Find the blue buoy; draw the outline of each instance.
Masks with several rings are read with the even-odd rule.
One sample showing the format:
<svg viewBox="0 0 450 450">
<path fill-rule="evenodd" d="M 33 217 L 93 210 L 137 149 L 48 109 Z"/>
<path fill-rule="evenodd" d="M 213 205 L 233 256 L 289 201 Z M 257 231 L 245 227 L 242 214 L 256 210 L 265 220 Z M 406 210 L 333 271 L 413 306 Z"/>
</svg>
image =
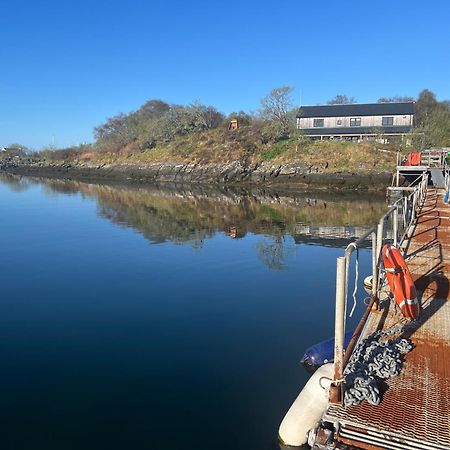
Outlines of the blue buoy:
<svg viewBox="0 0 450 450">
<path fill-rule="evenodd" d="M 449 203 L 449 192 L 448 190 L 445 194 L 444 198 L 444 202 L 447 203 Z"/>
<path fill-rule="evenodd" d="M 308 348 L 305 352 L 300 361 L 309 372 L 313 372 L 321 366 L 334 360 L 334 337 L 316 344 Z M 346 348 L 352 336 L 354 331 L 353 330 L 346 333 L 344 339 L 344 345 Z"/>
</svg>

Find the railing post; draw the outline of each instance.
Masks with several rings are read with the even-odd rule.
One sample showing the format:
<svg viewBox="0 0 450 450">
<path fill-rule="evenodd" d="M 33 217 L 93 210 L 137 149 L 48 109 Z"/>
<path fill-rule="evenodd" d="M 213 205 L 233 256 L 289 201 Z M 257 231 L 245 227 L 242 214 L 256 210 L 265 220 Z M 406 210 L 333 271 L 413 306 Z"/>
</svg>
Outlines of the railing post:
<svg viewBox="0 0 450 450">
<path fill-rule="evenodd" d="M 384 218 L 382 218 L 379 223 L 377 227 L 377 241 L 376 254 L 376 258 L 378 259 L 381 253 L 381 252 L 383 241 L 384 235 L 383 237 L 384 231 Z"/>
<path fill-rule="evenodd" d="M 394 234 L 393 238 L 393 242 L 394 246 L 397 246 L 398 240 L 398 216 L 399 218 L 398 210 L 398 206 L 397 203 L 394 211 L 393 214 L 393 234 Z"/>
<path fill-rule="evenodd" d="M 376 295 L 378 286 L 378 256 L 376 252 L 377 248 L 377 235 L 374 231 L 372 234 L 372 296 Z"/>
<path fill-rule="evenodd" d="M 406 229 L 408 224 L 407 223 L 407 219 L 408 201 L 408 197 L 406 196 L 404 196 L 403 209 L 403 227 L 405 231 Z"/>
<path fill-rule="evenodd" d="M 345 306 L 346 300 L 345 296 L 346 288 L 346 257 L 337 257 L 336 287 L 335 325 L 334 365 L 334 384 L 330 390 L 330 402 L 335 403 L 340 403 L 342 399 L 343 359 L 344 355 L 345 315 Z"/>
</svg>

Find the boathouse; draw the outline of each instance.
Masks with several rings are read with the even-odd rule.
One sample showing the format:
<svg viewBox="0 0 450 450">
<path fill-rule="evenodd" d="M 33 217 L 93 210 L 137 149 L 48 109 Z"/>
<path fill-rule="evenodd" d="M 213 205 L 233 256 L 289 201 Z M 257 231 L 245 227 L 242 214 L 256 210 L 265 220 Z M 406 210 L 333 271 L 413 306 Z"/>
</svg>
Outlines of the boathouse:
<svg viewBox="0 0 450 450">
<path fill-rule="evenodd" d="M 414 124 L 415 102 L 402 102 L 397 103 L 348 104 L 311 106 L 304 106 L 299 109 L 297 116 L 297 128 L 302 131 L 304 135 L 313 139 L 328 140 L 352 140 L 356 141 L 371 140 L 386 142 L 398 137 L 402 138 L 413 129 Z"/>
</svg>

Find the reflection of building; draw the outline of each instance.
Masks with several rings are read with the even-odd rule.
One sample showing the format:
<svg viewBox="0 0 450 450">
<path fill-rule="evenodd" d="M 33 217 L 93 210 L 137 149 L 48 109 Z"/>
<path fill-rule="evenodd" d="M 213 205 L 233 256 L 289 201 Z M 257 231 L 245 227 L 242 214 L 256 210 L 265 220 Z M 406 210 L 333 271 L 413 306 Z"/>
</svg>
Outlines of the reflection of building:
<svg viewBox="0 0 450 450">
<path fill-rule="evenodd" d="M 328 245 L 326 246 L 341 247 L 347 245 L 366 233 L 373 227 L 371 226 L 318 226 L 296 223 L 294 230 L 294 239 L 296 243 L 313 244 Z M 386 234 L 388 239 L 392 239 L 392 231 L 387 229 Z M 368 238 L 366 246 L 371 246 L 370 241 Z"/>
<path fill-rule="evenodd" d="M 314 139 L 327 140 L 387 140 L 394 136 L 403 136 L 412 130 L 415 110 L 414 102 L 398 103 L 351 104 L 337 105 L 305 106 L 299 109 L 297 117 L 297 126 L 305 135 Z"/>
</svg>

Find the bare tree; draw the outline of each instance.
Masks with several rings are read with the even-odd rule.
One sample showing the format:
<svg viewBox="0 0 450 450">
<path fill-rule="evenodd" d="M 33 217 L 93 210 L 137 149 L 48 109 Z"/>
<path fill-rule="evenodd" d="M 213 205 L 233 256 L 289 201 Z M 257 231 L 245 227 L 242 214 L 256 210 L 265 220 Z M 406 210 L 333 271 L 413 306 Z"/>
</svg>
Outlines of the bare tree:
<svg viewBox="0 0 450 450">
<path fill-rule="evenodd" d="M 203 105 L 197 102 L 193 102 L 188 109 L 190 113 L 193 117 L 198 129 L 211 129 L 216 128 L 222 123 L 224 119 L 224 115 L 218 111 L 215 107 Z"/>
<path fill-rule="evenodd" d="M 350 97 L 344 94 L 338 94 L 332 99 L 327 102 L 327 104 L 332 105 L 351 104 L 353 104 L 357 102 L 355 98 L 354 97 Z"/>
<path fill-rule="evenodd" d="M 281 270 L 285 268 L 286 252 L 284 246 L 284 242 L 282 237 L 276 235 L 272 240 L 264 239 L 257 244 L 256 248 L 258 257 L 263 264 L 270 269 Z"/>
<path fill-rule="evenodd" d="M 294 88 L 290 86 L 283 86 L 272 89 L 261 101 L 260 116 L 265 120 L 272 122 L 277 139 L 284 137 L 288 134 L 292 124 L 291 121 L 291 112 L 293 107 L 292 94 Z"/>
</svg>

